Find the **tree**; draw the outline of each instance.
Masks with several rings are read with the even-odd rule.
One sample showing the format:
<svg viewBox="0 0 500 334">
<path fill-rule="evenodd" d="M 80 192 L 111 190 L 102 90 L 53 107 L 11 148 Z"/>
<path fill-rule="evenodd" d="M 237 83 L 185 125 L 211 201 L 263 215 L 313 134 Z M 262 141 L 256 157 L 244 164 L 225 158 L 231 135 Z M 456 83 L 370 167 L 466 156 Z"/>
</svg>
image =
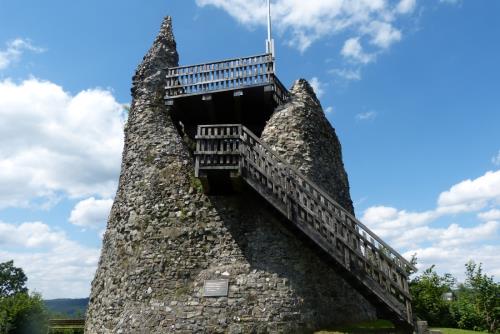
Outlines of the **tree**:
<svg viewBox="0 0 500 334">
<path fill-rule="evenodd" d="M 449 309 L 449 302 L 443 300 L 443 294 L 451 291 L 456 282 L 455 278 L 449 274 L 445 274 L 444 276 L 439 276 L 434 269 L 435 265 L 433 265 L 424 271 L 422 275 L 415 277 L 410 283 L 410 291 L 413 297 L 413 308 L 416 314 L 419 318 L 427 320 L 430 325 L 435 326 L 447 326 L 452 325 L 453 321 Z"/>
<path fill-rule="evenodd" d="M 21 292 L 0 300 L 0 310 L 3 309 L 6 316 L 7 321 L 5 325 L 6 333 L 13 334 L 45 334 L 47 331 L 47 312 L 40 294 L 34 294 L 30 295 L 26 292 Z"/>
<path fill-rule="evenodd" d="M 481 263 L 478 265 L 471 261 L 465 265 L 466 269 L 466 279 L 464 284 L 460 286 L 457 292 L 457 300 L 452 307 L 452 312 L 457 321 L 458 326 L 462 328 L 481 330 L 487 330 L 492 333 L 500 332 L 500 284 L 494 282 L 493 277 L 483 274 Z"/>
<path fill-rule="evenodd" d="M 30 295 L 26 286 L 27 278 L 22 269 L 14 267 L 13 261 L 9 261 L 4 263 L 0 263 L 0 334 L 41 334 L 47 332 L 47 313 L 41 295 L 35 293 Z"/>
<path fill-rule="evenodd" d="M 27 292 L 26 284 L 27 278 L 22 269 L 14 267 L 13 261 L 7 261 L 9 262 L 0 263 L 0 297 L 6 297 L 11 296 L 17 293 Z"/>
<path fill-rule="evenodd" d="M 434 269 L 434 265 L 424 271 L 422 275 L 414 278 L 410 283 L 410 291 L 413 297 L 413 307 L 417 316 L 428 321 L 431 326 L 456 327 L 473 330 L 486 330 L 492 333 L 500 333 L 500 284 L 494 282 L 493 277 L 483 273 L 482 264 L 477 265 L 471 261 L 465 265 L 466 269 L 466 280 L 456 288 L 456 280 L 449 274 L 439 276 Z M 453 292 L 456 297 L 454 301 L 447 301 L 443 299 L 443 294 L 447 292 Z"/>
</svg>

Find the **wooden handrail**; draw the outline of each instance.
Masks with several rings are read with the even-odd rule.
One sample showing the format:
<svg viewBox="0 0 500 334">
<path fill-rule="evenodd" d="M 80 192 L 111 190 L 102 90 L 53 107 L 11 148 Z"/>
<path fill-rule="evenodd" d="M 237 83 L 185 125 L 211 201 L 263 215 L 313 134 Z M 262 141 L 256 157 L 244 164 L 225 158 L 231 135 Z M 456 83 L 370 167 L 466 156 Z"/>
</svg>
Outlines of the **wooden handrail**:
<svg viewBox="0 0 500 334">
<path fill-rule="evenodd" d="M 242 130 L 265 148 L 267 152 L 273 156 L 273 158 L 281 163 L 302 179 L 316 191 L 323 196 L 338 209 L 341 210 L 344 215 L 354 221 L 357 226 L 358 226 L 375 241 L 388 251 L 388 253 L 393 254 L 395 259 L 398 259 L 408 267 L 404 268 L 404 272 L 413 271 L 417 271 L 417 268 L 408 261 L 373 232 L 349 212 L 346 210 L 317 185 L 275 153 L 268 145 L 261 141 L 258 137 L 245 127 L 242 125 Z"/>
<path fill-rule="evenodd" d="M 49 327 L 65 326 L 69 326 L 82 327 L 82 329 L 85 324 L 85 319 L 49 319 L 48 322 Z"/>
<path fill-rule="evenodd" d="M 249 59 L 267 56 L 273 57 L 272 56 L 271 54 L 259 54 L 257 55 L 244 57 L 236 58 L 230 58 L 222 60 L 214 61 L 207 63 L 200 63 L 196 64 L 184 65 L 168 68 L 173 70 L 177 69 L 180 69 L 192 67 L 201 66 L 209 64 L 215 64 L 231 62 L 231 61 Z"/>
<path fill-rule="evenodd" d="M 196 155 L 196 176 L 208 170 L 223 169 L 239 171 L 247 183 L 255 189 L 313 240 L 325 250 L 350 273 L 357 278 L 405 321 L 412 324 L 411 299 L 408 288 L 409 270 L 417 271 L 414 266 L 357 219 L 343 208 L 324 191 L 279 156 L 248 129 L 240 124 L 223 124 L 221 125 L 199 125 L 196 140 L 197 144 Z"/>
</svg>

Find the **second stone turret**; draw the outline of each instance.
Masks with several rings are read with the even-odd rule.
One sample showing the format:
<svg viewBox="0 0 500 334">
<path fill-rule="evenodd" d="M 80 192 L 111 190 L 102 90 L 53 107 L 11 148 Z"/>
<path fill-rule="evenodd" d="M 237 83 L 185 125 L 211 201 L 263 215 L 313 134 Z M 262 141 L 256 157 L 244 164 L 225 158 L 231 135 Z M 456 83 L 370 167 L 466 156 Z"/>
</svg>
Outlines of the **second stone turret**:
<svg viewBox="0 0 500 334">
<path fill-rule="evenodd" d="M 341 144 L 333 128 L 327 119 L 321 105 L 309 83 L 304 78 L 295 82 L 291 90 L 291 96 L 288 102 L 278 107 L 267 123 L 261 136 L 262 140 L 273 150 L 305 176 L 318 185 L 345 209 L 354 215 L 353 204 L 350 195 L 348 177 L 343 164 Z"/>
</svg>

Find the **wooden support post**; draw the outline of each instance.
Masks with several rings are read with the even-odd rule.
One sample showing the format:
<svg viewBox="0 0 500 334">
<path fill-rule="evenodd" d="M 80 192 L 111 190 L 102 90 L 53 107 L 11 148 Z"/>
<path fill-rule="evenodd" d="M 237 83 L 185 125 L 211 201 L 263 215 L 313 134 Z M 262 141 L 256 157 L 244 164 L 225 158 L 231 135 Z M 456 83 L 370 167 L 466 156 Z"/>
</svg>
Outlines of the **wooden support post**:
<svg viewBox="0 0 500 334">
<path fill-rule="evenodd" d="M 344 245 L 344 263 L 347 269 L 349 270 L 350 268 L 350 256 L 348 247 Z"/>
<path fill-rule="evenodd" d="M 195 161 L 195 177 L 198 178 L 200 173 L 199 169 L 200 167 L 200 157 L 198 156 L 196 156 Z M 199 142 L 197 142 L 197 147 L 199 144 Z"/>
<path fill-rule="evenodd" d="M 240 172 L 235 170 L 234 171 L 230 171 L 230 178 L 232 189 L 237 192 L 242 192 L 243 188 L 243 184 Z"/>
<path fill-rule="evenodd" d="M 242 101 L 243 91 L 239 90 L 240 91 L 235 91 L 233 94 L 233 116 L 235 120 L 235 122 L 240 124 L 243 123 L 242 116 Z M 241 92 L 241 94 L 238 93 Z"/>
<path fill-rule="evenodd" d="M 264 92 L 274 92 L 275 90 L 274 85 L 268 85 L 264 86 Z"/>
</svg>

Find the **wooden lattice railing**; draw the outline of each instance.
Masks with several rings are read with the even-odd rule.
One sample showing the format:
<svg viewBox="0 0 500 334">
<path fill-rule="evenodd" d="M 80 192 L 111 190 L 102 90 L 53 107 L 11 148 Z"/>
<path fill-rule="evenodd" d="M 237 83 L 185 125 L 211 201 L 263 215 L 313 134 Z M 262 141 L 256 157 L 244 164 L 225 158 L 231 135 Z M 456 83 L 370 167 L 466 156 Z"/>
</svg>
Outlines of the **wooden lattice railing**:
<svg viewBox="0 0 500 334">
<path fill-rule="evenodd" d="M 200 125 L 196 138 L 197 145 L 196 154 L 196 176 L 200 178 L 206 171 L 217 170 L 231 170 L 239 173 L 245 181 L 325 251 L 367 290 L 370 298 L 378 298 L 378 302 L 384 302 L 401 321 L 412 324 L 411 298 L 408 287 L 408 277 L 411 270 L 417 269 L 358 220 L 344 209 L 319 187 L 308 179 L 278 156 L 248 129 L 241 125 Z"/>
<path fill-rule="evenodd" d="M 275 75 L 275 69 L 274 60 L 271 54 L 264 54 L 255 56 L 220 61 L 202 64 L 176 67 L 168 69 L 166 80 L 166 94 L 165 99 L 173 99 L 187 96 L 248 88 L 256 86 L 272 86 L 279 101 L 284 101 L 288 94 L 286 89 Z"/>
<path fill-rule="evenodd" d="M 85 319 L 48 319 L 48 334 L 71 333 L 84 333 Z"/>
</svg>

